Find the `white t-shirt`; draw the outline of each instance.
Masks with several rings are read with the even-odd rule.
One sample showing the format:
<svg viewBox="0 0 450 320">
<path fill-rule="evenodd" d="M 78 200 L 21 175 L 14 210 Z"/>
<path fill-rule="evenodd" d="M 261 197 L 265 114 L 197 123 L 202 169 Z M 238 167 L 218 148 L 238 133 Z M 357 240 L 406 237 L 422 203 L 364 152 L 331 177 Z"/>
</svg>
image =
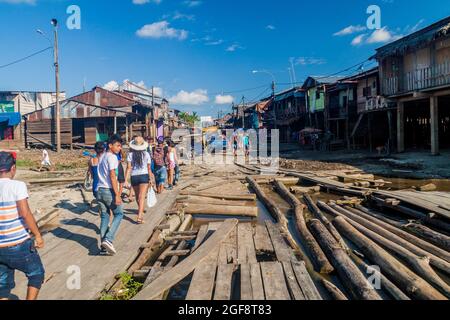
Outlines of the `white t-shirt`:
<svg viewBox="0 0 450 320">
<path fill-rule="evenodd" d="M 0 230 L 4 233 L 0 238 L 0 248 L 14 246 L 21 243 L 30 238 L 30 236 L 26 229 L 27 228 L 24 221 L 19 215 L 17 207 L 17 201 L 25 200 L 29 197 L 26 184 L 24 182 L 7 179 L 0 179 Z"/>
<path fill-rule="evenodd" d="M 43 161 L 42 159 L 42 164 L 45 165 L 51 165 L 51 164 L 49 156 L 48 151 L 44 149 L 42 155 Z"/>
<path fill-rule="evenodd" d="M 101 156 L 101 157 L 99 161 L 98 169 L 99 181 L 97 188 L 97 190 L 101 188 L 112 189 L 114 189 L 113 188 L 110 176 L 110 171 L 118 169 L 119 163 L 118 159 L 116 155 L 110 152 L 108 152 Z"/>
<path fill-rule="evenodd" d="M 132 169 L 131 176 L 147 175 L 149 174 L 148 169 L 148 165 L 151 165 L 151 157 L 149 153 L 144 151 L 143 167 L 136 167 L 132 166 Z M 133 161 L 133 152 L 130 152 L 127 157 L 127 161 L 128 163 L 132 163 Z"/>
</svg>

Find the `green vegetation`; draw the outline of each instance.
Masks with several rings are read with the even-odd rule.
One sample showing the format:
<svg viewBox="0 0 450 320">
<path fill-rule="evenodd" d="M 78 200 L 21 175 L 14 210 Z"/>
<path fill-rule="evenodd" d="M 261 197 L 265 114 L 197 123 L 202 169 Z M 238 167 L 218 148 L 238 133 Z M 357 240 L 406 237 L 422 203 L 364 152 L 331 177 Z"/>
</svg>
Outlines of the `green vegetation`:
<svg viewBox="0 0 450 320">
<path fill-rule="evenodd" d="M 199 115 L 195 112 L 191 113 L 193 114 L 183 112 L 179 114 L 179 118 L 184 122 L 188 124 L 193 127 L 195 124 L 195 123 L 200 121 L 200 119 Z"/>
<path fill-rule="evenodd" d="M 116 290 L 111 294 L 106 294 L 102 295 L 101 300 L 106 301 L 129 300 L 136 296 L 140 289 L 142 288 L 143 284 L 139 282 L 135 281 L 131 275 L 125 272 L 125 273 L 120 274 L 120 278 L 121 284 L 120 288 Z"/>
<path fill-rule="evenodd" d="M 28 159 L 18 159 L 16 162 L 16 166 L 19 168 L 30 168 L 38 166 L 36 162 Z"/>
</svg>

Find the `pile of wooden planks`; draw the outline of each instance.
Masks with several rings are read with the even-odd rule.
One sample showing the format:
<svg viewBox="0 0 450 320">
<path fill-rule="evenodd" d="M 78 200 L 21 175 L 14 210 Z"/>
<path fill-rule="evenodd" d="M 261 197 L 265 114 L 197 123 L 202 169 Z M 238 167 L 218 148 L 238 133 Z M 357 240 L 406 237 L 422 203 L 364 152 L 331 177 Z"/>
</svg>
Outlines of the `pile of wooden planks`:
<svg viewBox="0 0 450 320">
<path fill-rule="evenodd" d="M 321 300 L 322 298 L 308 272 L 304 263 L 296 258 L 294 252 L 287 244 L 276 226 L 269 221 L 264 225 L 254 225 L 250 223 L 239 223 L 235 219 L 217 223 L 204 224 L 200 229 L 190 255 L 181 263 L 152 281 L 143 289 L 136 299 L 158 299 L 162 297 L 160 293 L 168 290 L 185 277 L 192 273 L 192 279 L 187 290 L 186 300 L 229 300 L 233 299 L 250 300 Z"/>
</svg>

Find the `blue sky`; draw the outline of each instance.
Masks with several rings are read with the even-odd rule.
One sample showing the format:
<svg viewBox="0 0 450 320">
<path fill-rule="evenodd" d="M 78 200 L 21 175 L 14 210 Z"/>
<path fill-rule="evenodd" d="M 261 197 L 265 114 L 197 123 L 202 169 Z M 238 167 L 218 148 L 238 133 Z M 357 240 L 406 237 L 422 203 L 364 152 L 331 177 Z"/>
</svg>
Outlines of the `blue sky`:
<svg viewBox="0 0 450 320">
<path fill-rule="evenodd" d="M 106 84 L 110 87 L 127 79 L 150 87 L 154 85 L 170 101 L 172 106 L 187 111 L 195 111 L 202 115 L 217 115 L 218 110 L 230 111 L 230 101 L 241 102 L 242 96 L 251 101 L 270 94 L 271 75 L 264 73 L 253 74 L 251 70 L 268 70 L 275 78 L 278 90 L 289 89 L 291 80 L 288 69 L 292 58 L 297 79 L 299 83 L 309 75 L 328 75 L 362 62 L 374 53 L 375 48 L 450 15 L 450 6 L 447 0 L 408 1 L 404 0 L 343 0 L 337 1 L 267 0 L 91 0 L 0 0 L 0 38 L 2 45 L 0 51 L 0 66 L 33 53 L 48 46 L 48 42 L 34 30 L 41 29 L 51 37 L 50 18 L 58 18 L 61 24 L 60 41 L 61 88 L 70 96 L 81 92 L 85 80 L 87 88 Z M 0 90 L 54 90 L 51 50 L 22 62 L 0 70 Z M 366 29 L 367 7 L 374 4 L 381 8 L 382 29 L 375 32 Z M 74 4 L 81 8 L 81 30 L 68 30 L 65 25 L 67 7 Z"/>
</svg>

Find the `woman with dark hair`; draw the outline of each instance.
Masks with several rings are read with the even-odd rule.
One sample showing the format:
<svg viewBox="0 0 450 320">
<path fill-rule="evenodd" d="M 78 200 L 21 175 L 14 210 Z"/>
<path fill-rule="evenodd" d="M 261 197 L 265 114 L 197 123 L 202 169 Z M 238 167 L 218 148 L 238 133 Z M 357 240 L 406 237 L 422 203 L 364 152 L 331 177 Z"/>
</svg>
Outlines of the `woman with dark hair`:
<svg viewBox="0 0 450 320">
<path fill-rule="evenodd" d="M 101 156 L 104 154 L 105 150 L 104 143 L 100 142 L 97 142 L 94 147 L 95 152 L 95 156 L 94 156 L 89 159 L 87 176 L 92 178 L 92 188 L 93 194 L 95 199 L 97 199 L 97 190 L 99 181 L 98 166 Z M 92 202 L 91 205 L 92 207 Z"/>
<path fill-rule="evenodd" d="M 154 176 L 151 170 L 151 157 L 147 150 L 149 144 L 141 137 L 136 137 L 130 144 L 130 148 L 131 150 L 127 158 L 128 165 L 126 173 L 127 179 L 131 174 L 131 185 L 135 193 L 138 206 L 138 215 L 137 224 L 144 224 L 145 202 L 149 187 L 153 187 Z"/>
</svg>

